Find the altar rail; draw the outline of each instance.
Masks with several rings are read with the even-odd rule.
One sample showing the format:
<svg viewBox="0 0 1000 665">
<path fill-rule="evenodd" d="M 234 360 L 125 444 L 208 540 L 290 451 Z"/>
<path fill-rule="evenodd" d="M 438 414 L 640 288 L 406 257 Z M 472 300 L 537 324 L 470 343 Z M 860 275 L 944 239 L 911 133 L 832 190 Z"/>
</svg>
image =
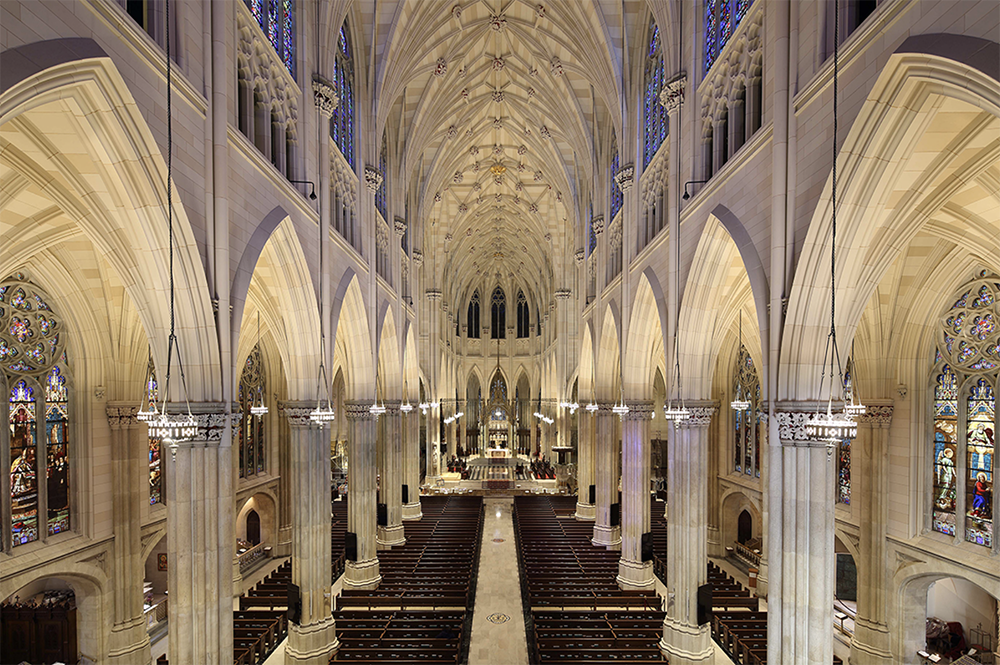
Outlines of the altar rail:
<svg viewBox="0 0 1000 665">
<path fill-rule="evenodd" d="M 247 570 L 262 559 L 269 555 L 270 547 L 264 543 L 259 543 L 238 555 L 240 571 L 242 573 Z"/>
<path fill-rule="evenodd" d="M 738 557 L 753 567 L 759 567 L 761 558 L 759 552 L 751 548 L 744 544 L 737 542 L 735 544 L 734 551 L 737 557 Z"/>
</svg>

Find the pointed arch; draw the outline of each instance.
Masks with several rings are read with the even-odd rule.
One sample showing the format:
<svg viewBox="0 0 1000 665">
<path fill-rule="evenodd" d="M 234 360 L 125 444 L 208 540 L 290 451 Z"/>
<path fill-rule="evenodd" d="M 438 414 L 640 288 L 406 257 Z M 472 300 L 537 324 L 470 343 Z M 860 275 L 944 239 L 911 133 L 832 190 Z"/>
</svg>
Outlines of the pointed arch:
<svg viewBox="0 0 1000 665">
<path fill-rule="evenodd" d="M 367 309 L 362 294 L 359 279 L 353 271 L 348 270 L 342 279 L 335 296 L 334 319 L 336 323 L 334 331 L 335 343 L 345 371 L 346 385 L 349 399 L 371 399 L 374 395 L 374 370 L 372 348 Z"/>
<path fill-rule="evenodd" d="M 631 321 L 629 327 L 629 338 L 625 347 L 625 394 L 627 398 L 638 400 L 651 400 L 654 374 L 657 368 L 665 363 L 664 348 L 665 312 L 662 305 L 666 302 L 654 271 L 649 267 L 640 275 L 635 297 L 632 304 Z"/>
</svg>

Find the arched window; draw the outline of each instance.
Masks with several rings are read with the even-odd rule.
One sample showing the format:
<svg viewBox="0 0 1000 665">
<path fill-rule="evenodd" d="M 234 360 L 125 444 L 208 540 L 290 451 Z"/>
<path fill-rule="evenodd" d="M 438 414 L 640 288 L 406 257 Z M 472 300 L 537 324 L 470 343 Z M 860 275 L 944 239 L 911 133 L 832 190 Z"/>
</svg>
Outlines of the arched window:
<svg viewBox="0 0 1000 665">
<path fill-rule="evenodd" d="M 662 42 L 658 27 L 651 18 L 649 28 L 649 39 L 646 52 L 647 56 L 644 81 L 644 156 L 643 167 L 647 167 L 668 133 L 668 118 L 667 111 L 660 102 L 660 93 L 665 83 L 664 58 Z"/>
<path fill-rule="evenodd" d="M 497 285 L 492 294 L 491 301 L 491 335 L 492 339 L 504 339 L 506 330 L 505 309 L 506 304 L 504 291 Z"/>
<path fill-rule="evenodd" d="M 480 338 L 480 295 L 477 288 L 473 294 L 468 307 L 467 318 L 467 331 L 468 337 L 476 339 Z"/>
<path fill-rule="evenodd" d="M 375 194 L 375 200 L 376 208 L 382 216 L 383 220 L 388 222 L 387 217 L 386 196 L 388 176 L 386 172 L 387 152 L 387 138 L 385 132 L 383 132 L 381 146 L 379 156 L 378 169 L 382 176 L 381 184 Z"/>
<path fill-rule="evenodd" d="M 705 7 L 704 41 L 705 53 L 705 73 L 707 73 L 716 60 L 749 8 L 752 0 L 706 0 Z"/>
<path fill-rule="evenodd" d="M 843 439 L 840 443 L 837 464 L 838 471 L 837 480 L 837 502 L 848 506 L 851 502 L 851 439 Z M 844 373 L 844 381 L 845 395 L 853 395 L 854 388 L 853 384 L 854 368 L 853 358 L 849 357 L 846 363 Z"/>
<path fill-rule="evenodd" d="M 148 437 L 147 454 L 149 481 L 149 504 L 153 505 L 164 502 L 164 481 L 163 476 L 164 466 L 161 462 L 161 440 L 157 437 Z M 152 411 L 157 408 L 158 398 L 158 384 L 151 355 L 148 361 L 146 386 L 145 409 Z"/>
<path fill-rule="evenodd" d="M 249 410 L 255 403 L 259 404 L 266 394 L 266 377 L 260 354 L 259 345 L 255 345 L 245 361 L 239 382 L 238 397 L 241 415 L 238 440 L 239 474 L 241 478 L 253 476 L 266 471 L 266 423 L 267 415 L 254 416 Z"/>
<path fill-rule="evenodd" d="M 245 0 L 252 13 L 277 54 L 293 77 L 295 76 L 295 30 L 294 23 L 295 13 L 294 0 Z"/>
<path fill-rule="evenodd" d="M 587 250 L 587 254 L 588 258 L 595 250 L 597 245 L 597 235 L 594 229 L 594 224 L 593 201 L 589 202 L 588 225 L 587 231 L 588 235 Z"/>
<path fill-rule="evenodd" d="M 349 164 L 354 168 L 354 69 L 349 27 L 346 21 L 340 28 L 337 52 L 335 60 L 334 83 L 339 99 L 339 103 L 333 112 L 330 122 L 330 134 L 342 154 Z"/>
<path fill-rule="evenodd" d="M 750 404 L 747 410 L 735 411 L 734 452 L 734 471 L 759 478 L 760 472 L 759 429 L 758 424 L 763 415 L 761 411 L 760 384 L 753 361 L 745 346 L 740 345 L 734 369 L 733 393 Z"/>
<path fill-rule="evenodd" d="M 997 427 L 996 390 L 1000 358 L 1000 278 L 984 272 L 964 287 L 949 309 L 940 317 L 932 376 L 933 396 L 933 468 L 931 528 L 935 531 L 960 538 L 957 515 L 964 515 L 965 541 L 993 548 L 993 513 L 995 509 L 993 463 Z"/>
<path fill-rule="evenodd" d="M 530 329 L 529 310 L 523 290 L 519 289 L 517 297 L 517 338 L 525 338 L 529 337 Z"/>
<path fill-rule="evenodd" d="M 0 408 L 8 424 L 9 444 L 0 456 L 5 469 L 10 469 L 9 508 L 4 507 L 5 550 L 71 530 L 71 460 L 69 368 L 65 351 L 66 336 L 61 319 L 50 307 L 48 296 L 19 273 L 0 283 L 0 367 L 7 397 Z"/>
<path fill-rule="evenodd" d="M 542 320 L 540 316 L 540 310 L 536 308 L 536 336 L 541 336 L 542 332 Z"/>
<path fill-rule="evenodd" d="M 490 400 L 491 404 L 495 404 L 505 402 L 507 401 L 507 384 L 499 370 L 495 372 L 495 373 L 491 382 L 490 391 Z"/>
<path fill-rule="evenodd" d="M 616 138 L 613 138 L 611 146 L 611 161 L 609 182 L 610 188 L 610 217 L 612 221 L 622 208 L 623 200 L 623 193 L 615 181 L 615 176 L 620 169 L 620 158 Z"/>
</svg>

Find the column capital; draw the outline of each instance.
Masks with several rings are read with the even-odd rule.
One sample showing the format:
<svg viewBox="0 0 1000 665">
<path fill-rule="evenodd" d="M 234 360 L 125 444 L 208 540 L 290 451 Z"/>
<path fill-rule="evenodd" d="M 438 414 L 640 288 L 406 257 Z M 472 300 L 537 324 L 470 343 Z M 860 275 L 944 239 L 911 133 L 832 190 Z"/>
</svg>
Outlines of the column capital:
<svg viewBox="0 0 1000 665">
<path fill-rule="evenodd" d="M 634 164 L 630 163 L 621 167 L 618 172 L 614 174 L 613 178 L 615 183 L 623 193 L 628 191 L 634 183 L 635 169 Z"/>
<path fill-rule="evenodd" d="M 401 237 L 406 234 L 407 225 L 405 221 L 402 217 L 394 217 L 394 231 L 397 236 Z"/>
<path fill-rule="evenodd" d="M 687 77 L 685 73 L 681 73 L 666 84 L 660 94 L 660 104 L 670 113 L 674 112 L 679 109 L 683 102 L 686 90 Z"/>
<path fill-rule="evenodd" d="M 577 249 L 574 256 L 577 266 L 582 265 L 585 258 L 585 253 L 584 249 Z"/>
<path fill-rule="evenodd" d="M 711 422 L 712 417 L 718 412 L 718 405 L 715 401 L 700 402 L 689 402 L 685 405 L 690 414 L 689 418 L 685 420 L 677 422 L 676 426 L 682 429 L 700 427 L 707 427 Z"/>
<path fill-rule="evenodd" d="M 417 267 L 421 266 L 423 262 L 423 255 L 421 250 L 417 249 L 413 249 L 411 255 L 413 264 Z"/>
<path fill-rule="evenodd" d="M 364 180 L 367 187 L 372 193 L 377 192 L 380 188 L 384 179 L 383 174 L 377 169 L 367 165 L 364 170 Z"/>
<path fill-rule="evenodd" d="M 860 416 L 859 421 L 859 425 L 868 425 L 872 427 L 887 428 L 891 427 L 894 407 L 890 402 L 889 404 L 872 404 L 866 405 L 866 413 Z"/>
<path fill-rule="evenodd" d="M 571 294 L 571 290 L 568 288 L 555 289 L 554 296 L 557 300 L 566 300 L 570 298 Z"/>
<path fill-rule="evenodd" d="M 363 400 L 361 401 L 350 401 L 344 403 L 345 417 L 350 421 L 362 421 L 369 420 L 374 421 L 376 418 L 375 414 L 371 413 L 370 409 L 375 401 Z"/>
<path fill-rule="evenodd" d="M 316 404 L 312 402 L 302 401 L 284 401 L 279 403 L 279 411 L 286 419 L 292 428 L 308 428 L 315 427 L 319 425 L 310 419 L 310 413 L 316 408 Z"/>
<path fill-rule="evenodd" d="M 644 401 L 628 402 L 629 412 L 625 414 L 623 420 L 627 421 L 631 420 L 635 421 L 650 420 L 654 409 L 654 403 L 651 401 Z"/>
<path fill-rule="evenodd" d="M 425 296 L 427 299 L 433 301 L 442 299 L 442 291 L 439 289 L 434 288 L 425 290 Z"/>
<path fill-rule="evenodd" d="M 604 230 L 604 215 L 598 215 L 592 218 L 592 223 L 591 223 L 594 234 L 598 236 L 602 234 Z"/>
<path fill-rule="evenodd" d="M 138 425 L 137 413 L 139 409 L 139 405 L 126 402 L 109 402 L 106 407 L 106 412 L 109 423 L 112 429 L 125 428 L 129 428 Z"/>
<path fill-rule="evenodd" d="M 339 98 L 332 83 L 318 75 L 314 75 L 312 85 L 315 107 L 327 118 L 331 118 L 335 110 L 339 104 Z"/>
<path fill-rule="evenodd" d="M 826 443 L 813 440 L 809 435 L 807 431 L 811 423 L 820 416 L 826 415 L 827 407 L 827 402 L 802 401 L 800 402 L 780 401 L 775 403 L 775 411 L 774 415 L 778 430 L 779 438 L 783 446 L 810 448 L 828 448 Z M 842 404 L 834 404 L 834 411 L 842 411 Z"/>
<path fill-rule="evenodd" d="M 399 416 L 401 412 L 400 408 L 401 404 L 401 400 L 387 400 L 382 403 L 386 410 L 384 415 L 391 416 Z"/>
</svg>

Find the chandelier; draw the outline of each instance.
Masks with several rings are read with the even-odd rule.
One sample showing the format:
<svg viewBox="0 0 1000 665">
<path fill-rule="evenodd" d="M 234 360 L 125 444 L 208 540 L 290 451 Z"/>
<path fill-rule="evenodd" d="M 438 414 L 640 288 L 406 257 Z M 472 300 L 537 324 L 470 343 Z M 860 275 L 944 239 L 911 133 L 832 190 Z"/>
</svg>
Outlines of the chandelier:
<svg viewBox="0 0 1000 665">
<path fill-rule="evenodd" d="M 737 367 L 737 389 L 735 398 L 730 405 L 734 411 L 741 412 L 748 410 L 752 404 L 744 398 L 742 383 L 740 375 L 741 368 Z M 739 327 L 739 349 L 743 349 L 742 340 L 742 310 L 740 310 Z"/>
<path fill-rule="evenodd" d="M 258 381 L 257 392 L 257 398 L 251 406 L 249 410 L 251 414 L 259 418 L 268 413 L 269 409 L 264 403 L 264 401 L 261 387 Z M 259 310 L 257 313 L 257 345 L 259 349 L 260 337 L 260 321 Z"/>
</svg>

